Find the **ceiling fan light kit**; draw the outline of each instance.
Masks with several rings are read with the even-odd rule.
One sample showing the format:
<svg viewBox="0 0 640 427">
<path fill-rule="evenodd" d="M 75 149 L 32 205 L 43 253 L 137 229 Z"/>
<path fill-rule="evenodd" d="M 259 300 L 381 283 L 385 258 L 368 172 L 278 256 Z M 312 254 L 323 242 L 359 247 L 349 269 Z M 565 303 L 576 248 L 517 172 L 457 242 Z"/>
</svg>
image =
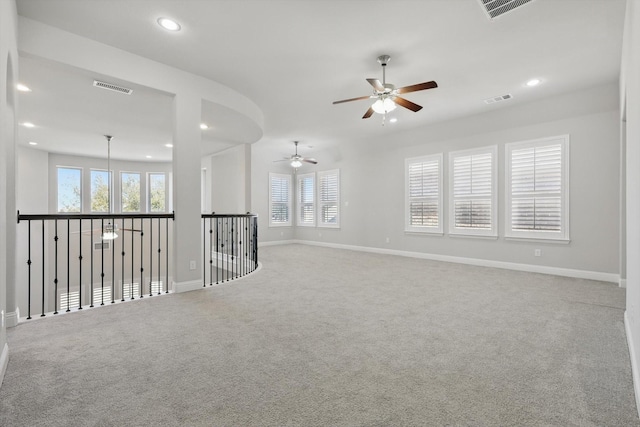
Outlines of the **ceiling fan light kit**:
<svg viewBox="0 0 640 427">
<path fill-rule="evenodd" d="M 290 157 L 286 157 L 281 160 L 277 160 L 274 162 L 289 161 L 291 166 L 295 169 L 297 169 L 302 166 L 303 162 L 313 164 L 319 163 L 313 158 L 307 158 L 302 156 L 298 154 L 297 149 L 299 141 L 294 141 L 295 149 L 295 154 L 291 155 Z"/>
<path fill-rule="evenodd" d="M 435 81 L 431 81 L 403 87 L 397 88 L 392 84 L 386 83 L 386 67 L 391 58 L 389 55 L 380 55 L 377 59 L 382 68 L 383 74 L 383 79 L 381 83 L 378 79 L 369 78 L 365 79 L 370 83 L 374 90 L 373 95 L 342 100 L 333 102 L 335 104 L 359 100 L 370 99 L 375 100 L 363 116 L 363 119 L 369 118 L 374 112 L 383 115 L 383 125 L 384 123 L 384 116 L 388 113 L 396 109 L 398 105 L 415 112 L 419 111 L 423 107 L 399 96 L 401 94 L 429 89 L 439 87 Z"/>
</svg>

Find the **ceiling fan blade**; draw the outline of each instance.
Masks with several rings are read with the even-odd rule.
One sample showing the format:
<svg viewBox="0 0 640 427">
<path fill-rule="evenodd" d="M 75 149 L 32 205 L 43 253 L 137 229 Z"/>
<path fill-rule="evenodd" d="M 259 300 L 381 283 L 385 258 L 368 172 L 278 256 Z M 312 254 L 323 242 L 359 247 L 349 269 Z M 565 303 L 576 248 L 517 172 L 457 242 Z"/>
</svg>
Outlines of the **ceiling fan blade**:
<svg viewBox="0 0 640 427">
<path fill-rule="evenodd" d="M 369 108 L 365 114 L 363 115 L 362 119 L 366 119 L 370 117 L 371 117 L 374 112 L 374 111 L 370 106 Z"/>
<path fill-rule="evenodd" d="M 139 229 L 125 228 L 120 228 L 119 230 L 135 232 L 137 232 L 141 233 L 143 231 Z"/>
<path fill-rule="evenodd" d="M 438 86 L 436 82 L 434 81 L 429 81 L 431 82 L 426 82 L 409 86 L 399 88 L 395 91 L 399 94 L 424 90 L 428 89 L 437 88 Z"/>
<path fill-rule="evenodd" d="M 289 161 L 292 159 L 288 158 L 283 158 L 285 159 L 278 160 L 272 161 L 274 162 L 278 162 Z"/>
<path fill-rule="evenodd" d="M 318 163 L 317 160 L 316 160 L 312 158 L 302 158 L 304 159 L 300 159 L 304 162 L 310 163 L 312 164 L 316 164 Z"/>
<path fill-rule="evenodd" d="M 400 97 L 396 97 L 392 100 L 397 104 L 413 111 L 416 112 L 423 108 L 423 107 L 419 105 Z"/>
<path fill-rule="evenodd" d="M 370 96 L 364 96 L 360 97 L 341 100 L 333 102 L 333 104 L 337 104 L 341 103 L 354 101 L 368 99 L 372 97 Z"/>
<path fill-rule="evenodd" d="M 384 87 L 378 79 L 367 79 L 367 80 L 374 88 L 377 92 L 384 92 Z"/>
</svg>

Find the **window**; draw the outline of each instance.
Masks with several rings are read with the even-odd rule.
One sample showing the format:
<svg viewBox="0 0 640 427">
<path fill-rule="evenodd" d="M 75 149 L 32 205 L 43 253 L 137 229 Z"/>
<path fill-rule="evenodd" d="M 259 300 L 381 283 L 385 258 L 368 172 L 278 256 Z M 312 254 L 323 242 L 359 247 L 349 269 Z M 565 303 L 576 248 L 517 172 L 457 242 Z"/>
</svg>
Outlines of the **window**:
<svg viewBox="0 0 640 427">
<path fill-rule="evenodd" d="M 339 215 L 340 211 L 339 192 L 339 169 L 327 171 L 318 172 L 318 227 L 339 227 Z"/>
<path fill-rule="evenodd" d="M 297 226 L 315 226 L 315 175 L 313 172 L 308 174 L 302 174 L 297 176 Z"/>
<path fill-rule="evenodd" d="M 149 212 L 166 212 L 165 195 L 165 173 L 148 173 L 148 188 Z"/>
<path fill-rule="evenodd" d="M 406 204 L 406 231 L 412 232 L 443 233 L 442 216 L 442 169 L 443 155 L 440 153 L 435 155 L 406 159 L 405 164 L 406 192 L 405 196 Z"/>
<path fill-rule="evenodd" d="M 110 211 L 109 188 L 109 182 L 110 174 L 105 170 L 91 170 L 91 212 L 95 212 L 106 213 Z"/>
<path fill-rule="evenodd" d="M 291 211 L 291 176 L 285 174 L 269 173 L 269 226 L 291 226 L 291 221 L 290 213 Z"/>
<path fill-rule="evenodd" d="M 569 240 L 568 207 L 568 167 L 569 139 L 568 135 L 531 141 L 506 144 L 506 237 L 563 240 Z"/>
<path fill-rule="evenodd" d="M 121 172 L 121 212 L 140 212 L 140 200 L 141 196 L 140 187 L 140 173 Z"/>
<path fill-rule="evenodd" d="M 63 167 L 57 166 L 57 212 L 81 212 L 82 202 L 81 186 L 82 176 L 82 169 L 78 168 Z"/>
<path fill-rule="evenodd" d="M 497 208 L 496 185 L 496 168 L 497 146 L 454 152 L 449 153 L 450 198 L 449 203 L 449 233 L 463 235 L 497 236 Z"/>
</svg>

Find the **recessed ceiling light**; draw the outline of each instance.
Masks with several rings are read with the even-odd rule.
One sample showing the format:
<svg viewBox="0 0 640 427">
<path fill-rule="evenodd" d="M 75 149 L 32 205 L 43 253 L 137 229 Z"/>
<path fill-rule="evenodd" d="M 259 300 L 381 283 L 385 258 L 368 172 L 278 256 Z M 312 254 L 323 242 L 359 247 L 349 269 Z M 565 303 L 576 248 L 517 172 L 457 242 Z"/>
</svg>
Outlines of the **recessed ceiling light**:
<svg viewBox="0 0 640 427">
<path fill-rule="evenodd" d="M 22 126 L 29 128 L 33 128 L 36 126 L 32 123 L 28 122 L 24 122 L 23 121 Z"/>
<path fill-rule="evenodd" d="M 165 147 L 170 148 L 174 147 L 173 146 L 173 144 L 169 143 L 165 144 Z"/>
<path fill-rule="evenodd" d="M 177 22 L 171 19 L 167 18 L 158 18 L 157 22 L 160 26 L 169 31 L 178 31 L 182 28 L 181 27 Z"/>
<path fill-rule="evenodd" d="M 526 82 L 526 85 L 529 87 L 533 87 L 538 85 L 542 82 L 540 81 L 542 80 L 535 78 Z"/>
<path fill-rule="evenodd" d="M 18 83 L 16 86 L 17 90 L 23 92 L 31 92 L 31 89 L 25 85 Z"/>
<path fill-rule="evenodd" d="M 201 129 L 204 130 L 208 129 L 210 127 L 207 124 L 203 123 L 201 123 L 200 126 Z"/>
<path fill-rule="evenodd" d="M 37 145 L 38 145 L 38 143 L 33 141 L 30 141 L 29 144 L 30 145 L 34 146 Z"/>
<path fill-rule="evenodd" d="M 395 117 L 391 118 L 390 121 L 389 119 L 390 123 L 395 123 L 399 120 Z"/>
<path fill-rule="evenodd" d="M 147 160 L 148 159 L 152 158 L 152 156 L 150 155 L 146 155 Z"/>
</svg>

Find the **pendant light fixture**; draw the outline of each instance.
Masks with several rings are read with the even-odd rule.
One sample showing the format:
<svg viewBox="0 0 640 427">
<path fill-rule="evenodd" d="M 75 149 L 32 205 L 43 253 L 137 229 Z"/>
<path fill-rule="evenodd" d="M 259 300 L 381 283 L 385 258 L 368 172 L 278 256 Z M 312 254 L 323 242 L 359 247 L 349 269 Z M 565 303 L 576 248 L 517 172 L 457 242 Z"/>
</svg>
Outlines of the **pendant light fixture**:
<svg viewBox="0 0 640 427">
<path fill-rule="evenodd" d="M 117 226 L 110 217 L 108 224 L 103 227 L 102 234 L 101 236 L 102 240 L 112 240 L 118 237 L 117 231 L 118 231 Z M 110 144 L 112 137 L 111 135 L 104 135 L 107 140 L 108 156 L 107 170 L 108 192 L 108 213 L 111 214 L 111 180 L 110 157 Z"/>
</svg>

